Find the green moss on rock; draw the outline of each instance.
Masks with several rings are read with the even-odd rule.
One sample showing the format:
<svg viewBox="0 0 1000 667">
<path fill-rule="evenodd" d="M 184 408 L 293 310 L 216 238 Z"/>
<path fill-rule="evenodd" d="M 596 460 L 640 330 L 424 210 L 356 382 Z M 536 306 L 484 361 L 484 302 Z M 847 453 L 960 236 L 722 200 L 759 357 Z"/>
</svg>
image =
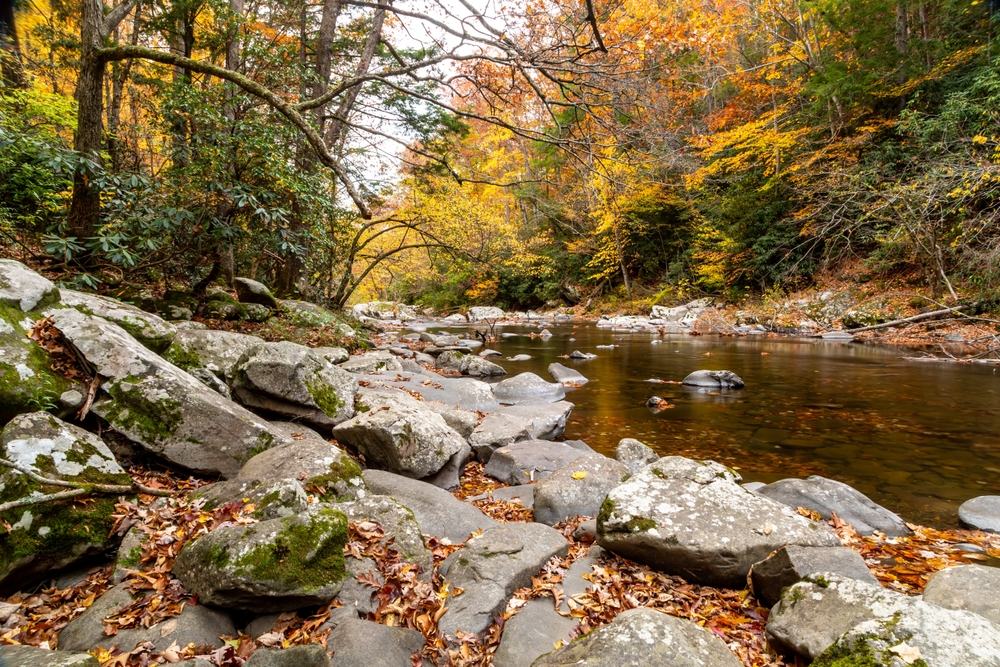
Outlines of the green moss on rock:
<svg viewBox="0 0 1000 667">
<path fill-rule="evenodd" d="M 331 463 L 327 473 L 311 478 L 305 482 L 304 487 L 317 489 L 317 494 L 324 502 L 341 502 L 352 499 L 349 494 L 344 493 L 344 490 L 350 487 L 350 480 L 362 478 L 362 470 L 356 462 L 345 456 L 342 460 Z"/>
<path fill-rule="evenodd" d="M 345 403 L 336 393 L 335 388 L 318 378 L 307 380 L 306 386 L 309 393 L 316 405 L 328 416 L 332 418 L 344 407 Z"/>
<path fill-rule="evenodd" d="M 115 401 L 106 414 L 106 419 L 117 428 L 125 432 L 135 433 L 150 443 L 160 443 L 171 437 L 184 420 L 180 408 L 180 402 L 170 397 L 163 397 L 151 402 L 139 386 L 141 382 L 128 379 L 110 385 L 108 392 Z"/>
</svg>

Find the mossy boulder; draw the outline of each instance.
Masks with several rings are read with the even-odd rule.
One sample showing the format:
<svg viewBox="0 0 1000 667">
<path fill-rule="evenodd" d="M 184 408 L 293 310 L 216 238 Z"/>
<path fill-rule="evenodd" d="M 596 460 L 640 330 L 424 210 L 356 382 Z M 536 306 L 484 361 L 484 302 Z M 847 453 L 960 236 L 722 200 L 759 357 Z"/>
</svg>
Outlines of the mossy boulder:
<svg viewBox="0 0 1000 667">
<path fill-rule="evenodd" d="M 329 602 L 337 595 L 346 576 L 343 550 L 348 538 L 348 519 L 343 513 L 326 504 L 318 504 L 307 511 L 290 517 L 275 519 L 252 525 L 220 528 L 184 546 L 172 569 L 172 573 L 205 604 L 250 611 L 286 611 Z"/>
<path fill-rule="evenodd" d="M 234 301 L 229 301 L 215 299 L 207 301 L 203 312 L 206 317 L 227 320 L 243 320 L 247 319 L 247 311 L 244 305 Z"/>
<path fill-rule="evenodd" d="M 204 368 L 214 373 L 225 382 L 232 378 L 235 365 L 246 351 L 255 346 L 264 344 L 264 340 L 256 336 L 217 330 L 205 329 L 201 330 L 179 330 L 171 345 L 163 355 L 166 360 L 185 370 Z"/>
<path fill-rule="evenodd" d="M 245 405 L 309 423 L 321 427 L 331 427 L 354 416 L 354 398 L 358 389 L 358 380 L 349 373 L 329 363 L 324 357 L 307 347 L 287 341 L 273 343 L 262 343 L 246 350 L 234 367 L 231 386 L 236 399 Z"/>
<path fill-rule="evenodd" d="M 11 307 L 23 312 L 37 311 L 60 301 L 60 292 L 53 283 L 39 274 L 29 269 L 21 263 L 11 259 L 0 259 L 0 305 Z"/>
<path fill-rule="evenodd" d="M 255 518 L 265 520 L 290 516 L 306 510 L 308 505 L 308 498 L 301 484 L 296 479 L 287 478 L 271 480 L 245 479 L 235 479 L 218 482 L 201 488 L 192 495 L 192 499 L 203 502 L 202 508 L 209 511 L 235 501 L 246 506 L 245 510 Z"/>
<path fill-rule="evenodd" d="M 250 322 L 263 322 L 268 320 L 272 315 L 272 310 L 267 307 L 260 304 L 242 304 L 245 311 L 245 319 Z"/>
<path fill-rule="evenodd" d="M 263 284 L 257 281 L 247 278 L 241 277 L 234 278 L 234 285 L 236 289 L 239 302 L 246 304 L 250 304 L 261 305 L 269 309 L 278 309 L 278 302 L 269 289 Z"/>
<path fill-rule="evenodd" d="M 142 310 L 132 305 L 107 297 L 65 289 L 61 290 L 62 303 L 88 314 L 97 316 L 117 324 L 146 347 L 158 353 L 162 352 L 168 348 L 176 333 L 176 329 L 170 324 L 156 315 Z"/>
<path fill-rule="evenodd" d="M 316 328 L 332 325 L 338 322 L 336 316 L 331 312 L 315 304 L 303 301 L 285 299 L 280 302 L 280 312 L 296 326 Z"/>
<path fill-rule="evenodd" d="M 85 505 L 71 500 L 41 503 L 13 509 L 0 514 L 2 520 L 12 527 L 0 544 L 0 590 L 25 587 L 44 577 L 52 570 L 67 566 L 83 558 L 103 552 L 117 541 L 108 535 L 115 522 L 111 516 L 116 500 L 115 496 L 96 496 Z M 0 456 L 34 472 L 54 479 L 86 483 L 130 485 L 131 481 L 106 445 L 94 435 L 43 411 L 17 416 L 7 424 L 0 439 Z M 0 476 L 0 503 L 32 498 L 62 490 L 56 487 L 44 486 L 13 469 L 5 469 Z"/>
</svg>

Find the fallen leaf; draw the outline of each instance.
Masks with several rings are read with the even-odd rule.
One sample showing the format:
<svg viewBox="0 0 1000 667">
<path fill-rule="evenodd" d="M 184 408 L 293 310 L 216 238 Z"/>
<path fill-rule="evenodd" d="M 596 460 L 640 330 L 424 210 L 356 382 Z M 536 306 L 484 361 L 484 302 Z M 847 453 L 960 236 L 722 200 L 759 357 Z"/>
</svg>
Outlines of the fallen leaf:
<svg viewBox="0 0 1000 667">
<path fill-rule="evenodd" d="M 588 473 L 585 471 L 576 471 L 572 473 L 571 477 L 576 480 L 581 480 L 587 477 Z"/>
</svg>

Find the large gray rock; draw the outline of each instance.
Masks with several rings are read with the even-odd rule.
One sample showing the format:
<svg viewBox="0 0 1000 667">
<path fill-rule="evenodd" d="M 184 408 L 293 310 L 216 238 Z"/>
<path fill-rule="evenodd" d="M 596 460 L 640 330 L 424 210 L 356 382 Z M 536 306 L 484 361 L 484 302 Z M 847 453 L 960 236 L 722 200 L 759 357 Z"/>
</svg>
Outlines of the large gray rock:
<svg viewBox="0 0 1000 667">
<path fill-rule="evenodd" d="M 396 320 L 405 322 L 415 319 L 417 315 L 417 307 L 396 302 L 376 301 L 356 304 L 351 308 L 352 315 L 359 319 L 366 317 L 381 320 Z"/>
<path fill-rule="evenodd" d="M 111 397 L 94 402 L 93 411 L 109 422 L 114 429 L 145 448 L 177 465 L 203 474 L 230 477 L 253 455 L 272 446 L 277 436 L 265 421 L 212 390 L 193 377 L 144 347 L 114 323 L 70 309 L 61 309 L 50 312 L 54 324 L 105 380 L 101 387 Z"/>
<path fill-rule="evenodd" d="M 495 521 L 473 506 L 459 500 L 445 490 L 424 482 L 377 470 L 365 470 L 364 475 L 365 484 L 372 493 L 391 496 L 402 505 L 411 510 L 424 534 L 448 539 L 454 543 L 460 543 L 479 530 L 485 530 L 497 525 Z"/>
<path fill-rule="evenodd" d="M 456 408 L 452 408 L 442 403 L 435 401 L 424 401 L 423 406 L 428 409 L 441 415 L 448 426 L 455 430 L 458 434 L 464 438 L 468 438 L 479 424 L 479 417 L 477 413 L 466 410 Z"/>
<path fill-rule="evenodd" d="M 454 638 L 458 630 L 476 635 L 488 628 L 497 614 L 505 608 L 508 600 L 516 589 L 530 585 L 531 579 L 550 558 L 568 553 L 568 543 L 557 530 L 535 523 L 509 523 L 492 528 L 469 540 L 464 548 L 450 555 L 439 568 L 439 572 L 453 588 L 458 587 L 464 589 L 464 593 L 449 600 L 448 610 L 439 621 L 439 632 Z"/>
<path fill-rule="evenodd" d="M 575 404 L 565 401 L 559 401 L 552 403 L 540 401 L 528 401 L 517 405 L 502 408 L 499 414 L 512 415 L 519 417 L 529 422 L 529 435 L 531 439 L 550 440 L 563 434 L 569 417 Z"/>
<path fill-rule="evenodd" d="M 124 652 L 130 651 L 140 643 L 151 642 L 156 652 L 165 650 L 176 642 L 179 647 L 186 647 L 189 643 L 216 648 L 223 646 L 222 636 L 235 636 L 236 628 L 232 620 L 226 612 L 201 604 L 184 604 L 180 615 L 166 619 L 147 628 L 142 627 L 121 629 L 113 636 L 106 635 L 104 619 L 124 608 L 140 597 L 130 593 L 126 584 L 118 584 L 103 594 L 87 610 L 67 624 L 59 634 L 59 650 L 78 651 L 88 651 L 98 648 L 109 649 L 116 646 Z"/>
<path fill-rule="evenodd" d="M 316 328 L 334 325 L 338 322 L 334 314 L 318 305 L 303 301 L 287 299 L 283 299 L 280 303 L 280 312 L 296 326 Z"/>
<path fill-rule="evenodd" d="M 621 555 L 697 583 L 741 589 L 752 566 L 783 545 L 822 546 L 840 546 L 840 541 L 828 526 L 807 520 L 787 507 L 744 489 L 737 482 L 741 479 L 726 467 L 712 461 L 700 462 L 672 455 L 650 465 L 610 492 L 598 515 L 598 544 Z"/>
<path fill-rule="evenodd" d="M 453 455 L 444 466 L 437 472 L 420 480 L 440 488 L 450 490 L 458 487 L 466 465 L 472 457 L 472 449 L 466 442 L 460 451 Z"/>
<path fill-rule="evenodd" d="M 472 306 L 467 311 L 467 317 L 470 322 L 477 322 L 485 320 L 499 320 L 505 317 L 504 311 L 498 307 L 486 306 Z"/>
<path fill-rule="evenodd" d="M 350 357 L 347 361 L 340 363 L 339 367 L 351 373 L 366 375 L 387 372 L 393 372 L 402 370 L 402 365 L 396 356 L 387 351 L 376 351 Z"/>
<path fill-rule="evenodd" d="M 314 350 L 292 342 L 284 341 L 275 343 L 266 343 L 247 349 L 233 369 L 232 391 L 235 398 L 245 405 L 275 413 L 322 427 L 334 426 L 354 416 L 354 399 L 359 387 L 357 377 L 331 364 Z"/>
<path fill-rule="evenodd" d="M 1000 532 L 1000 496 L 981 496 L 966 501 L 959 507 L 958 514 L 961 523 L 971 528 L 991 532 Z"/>
<path fill-rule="evenodd" d="M 459 368 L 460 372 L 464 375 L 475 377 L 498 377 L 506 375 L 507 371 L 501 366 L 478 356 L 470 354 L 463 357 Z"/>
<path fill-rule="evenodd" d="M 601 454 L 582 456 L 567 466 L 559 469 L 537 483 L 534 495 L 534 520 L 552 526 L 574 516 L 596 516 L 609 492 L 627 480 L 630 474 L 626 466 Z"/>
<path fill-rule="evenodd" d="M 581 386 L 589 382 L 589 379 L 582 375 L 579 371 L 565 366 L 559 363 L 553 363 L 548 366 L 548 371 L 555 381 L 566 386 Z"/>
<path fill-rule="evenodd" d="M 56 303 L 60 300 L 60 292 L 51 281 L 31 270 L 21 263 L 10 259 L 0 259 L 0 305 L 14 308 L 23 312 L 35 311 Z"/>
<path fill-rule="evenodd" d="M 392 388 L 416 393 L 429 402 L 436 402 L 461 409 L 486 413 L 498 410 L 500 406 L 493 394 L 491 386 L 485 382 L 471 378 L 446 378 L 430 371 L 417 372 L 413 371 L 406 371 L 391 375 L 364 375 L 361 379 L 378 388 Z"/>
<path fill-rule="evenodd" d="M 631 474 L 638 472 L 649 464 L 654 463 L 661 457 L 651 448 L 640 441 L 632 438 L 624 438 L 619 441 L 612 457 L 626 466 L 629 470 Z"/>
<path fill-rule="evenodd" d="M 158 316 L 112 298 L 65 289 L 59 291 L 62 303 L 88 314 L 97 316 L 117 324 L 146 347 L 156 352 L 162 352 L 169 347 L 177 331 L 174 326 Z"/>
<path fill-rule="evenodd" d="M 977 565 L 962 565 L 945 569 L 931 575 L 923 592 L 923 600 L 927 603 L 954 610 L 966 610 L 975 613 L 1000 626 L 1000 569 Z"/>
<path fill-rule="evenodd" d="M 551 402 L 561 401 L 565 396 L 565 389 L 562 384 L 547 382 L 534 373 L 526 372 L 504 380 L 497 384 L 494 388 L 494 395 L 501 404 L 514 405 L 533 399 L 539 399 Z"/>
<path fill-rule="evenodd" d="M 265 306 L 271 309 L 278 309 L 279 305 L 277 300 L 265 285 L 249 278 L 241 277 L 237 277 L 232 281 L 237 292 L 238 299 L 241 303 L 248 304 L 257 304 Z"/>
<path fill-rule="evenodd" d="M 743 664 L 728 648 L 724 642 L 708 630 L 690 621 L 674 617 L 652 609 L 638 608 L 623 612 L 611 623 L 598 629 L 575 641 L 540 658 L 533 663 L 533 667 L 559 667 L 572 665 L 582 667 L 603 667 L 609 665 L 636 667 L 656 666 L 669 667 L 739 667 Z"/>
<path fill-rule="evenodd" d="M 518 486 L 507 486 L 498 488 L 486 493 L 481 494 L 470 498 L 466 498 L 466 502 L 491 498 L 495 500 L 502 500 L 514 502 L 520 504 L 526 508 L 532 509 L 534 505 L 534 496 L 536 485 L 532 484 L 523 484 Z"/>
<path fill-rule="evenodd" d="M 0 543 L 0 590 L 22 588 L 39 580 L 52 571 L 101 552 L 114 545 L 117 539 L 109 536 L 115 523 L 112 518 L 116 497 L 107 495 L 94 497 L 86 506 L 71 499 L 30 505 L 1 512 L 0 517 L 8 526 Z M 132 481 L 103 442 L 94 435 L 44 412 L 18 415 L 5 426 L 0 442 L 0 457 L 35 473 L 68 482 L 130 485 Z M 62 490 L 42 485 L 18 471 L 0 466 L 0 503 L 32 498 Z"/>
<path fill-rule="evenodd" d="M 738 389 L 744 387 L 744 382 L 739 376 L 732 372 L 727 370 L 721 371 L 699 370 L 691 373 L 683 379 L 682 384 L 713 389 Z"/>
<path fill-rule="evenodd" d="M 100 664 L 94 656 L 84 652 L 56 651 L 28 645 L 0 645 L 0 665 L 7 667 L 100 667 Z"/>
<path fill-rule="evenodd" d="M 818 476 L 811 476 L 805 480 L 791 478 L 778 481 L 758 489 L 757 493 L 793 508 L 804 507 L 818 512 L 823 519 L 830 520 L 834 511 L 839 518 L 850 524 L 860 534 L 869 535 L 876 531 L 892 536 L 907 536 L 911 532 L 899 516 L 872 501 L 861 493 L 844 483 Z"/>
<path fill-rule="evenodd" d="M 227 383 L 232 382 L 234 369 L 241 356 L 251 348 L 264 344 L 264 340 L 256 336 L 218 330 L 199 329 L 184 329 L 177 332 L 170 346 L 163 355 L 166 360 L 185 370 L 207 369 Z"/>
<path fill-rule="evenodd" d="M 486 466 L 485 473 L 494 478 L 509 485 L 517 485 L 544 478 L 561 468 L 570 464 L 585 453 L 567 444 L 540 440 L 524 440 L 501 448 L 495 451 Z"/>
<path fill-rule="evenodd" d="M 321 644 L 307 644 L 281 649 L 272 649 L 262 648 L 255 651 L 245 663 L 245 667 L 331 667 L 331 661 L 327 651 Z"/>
<path fill-rule="evenodd" d="M 248 505 L 252 504 L 254 508 L 250 514 L 257 519 L 266 520 L 290 516 L 306 510 L 308 506 L 308 498 L 301 484 L 294 478 L 267 480 L 237 478 L 219 482 L 199 488 L 191 497 L 204 502 L 203 509 L 211 511 L 216 508 L 235 501 Z"/>
<path fill-rule="evenodd" d="M 434 365 L 436 369 L 455 372 L 460 372 L 464 359 L 466 355 L 461 351 L 457 350 L 446 350 L 437 356 Z"/>
<path fill-rule="evenodd" d="M 488 463 L 494 452 L 499 448 L 520 440 L 530 439 L 530 422 L 519 416 L 505 413 L 501 411 L 487 415 L 473 431 L 469 438 L 469 442 L 476 457 L 481 462 Z"/>
<path fill-rule="evenodd" d="M 292 440 L 258 454 L 249 460 L 236 476 L 237 480 L 260 480 L 268 482 L 277 482 L 288 479 L 298 480 L 307 491 L 326 501 L 351 500 L 364 496 L 366 492 L 360 466 L 338 447 L 319 438 L 305 437 L 300 440 Z"/>
<path fill-rule="evenodd" d="M 293 517 L 274 519 L 247 526 L 234 526 L 220 528 L 185 545 L 173 565 L 172 572 L 188 590 L 198 595 L 201 603 L 228 608 L 252 611 L 286 611 L 329 602 L 338 594 L 346 575 L 343 550 L 348 538 L 348 518 L 333 506 L 320 503 Z"/>
<path fill-rule="evenodd" d="M 424 543 L 421 528 L 414 513 L 395 499 L 387 495 L 370 495 L 356 501 L 336 504 L 334 507 L 345 514 L 351 522 L 371 521 L 381 525 L 387 538 L 393 539 L 392 548 L 398 551 L 406 561 L 417 564 L 428 574 L 433 568 L 433 555 Z"/>
<path fill-rule="evenodd" d="M 774 605 L 780 598 L 783 590 L 812 574 L 823 573 L 832 573 L 864 582 L 876 586 L 881 585 L 868 568 L 859 553 L 847 547 L 806 547 L 790 545 L 783 547 L 763 561 L 754 564 L 751 575 L 754 594 L 768 606 Z"/>
<path fill-rule="evenodd" d="M 410 659 L 415 655 L 419 656 L 425 644 L 424 636 L 420 632 L 400 627 L 391 627 L 370 621 L 349 619 L 338 623 L 327 637 L 327 644 L 332 650 L 331 667 L 406 667 L 413 664 Z M 300 667 L 299 662 L 293 667 Z"/>
<path fill-rule="evenodd" d="M 398 392 L 365 392 L 358 401 L 358 415 L 334 428 L 334 435 L 338 441 L 346 443 L 363 453 L 369 465 L 416 478 L 425 477 L 441 470 L 453 455 L 462 450 L 465 440 L 449 426 L 441 415 L 425 407 L 421 402 Z"/>
<path fill-rule="evenodd" d="M 333 364 L 338 364 L 342 363 L 350 358 L 348 350 L 342 347 L 318 347 L 313 350 L 322 356 L 328 361 Z"/>
</svg>

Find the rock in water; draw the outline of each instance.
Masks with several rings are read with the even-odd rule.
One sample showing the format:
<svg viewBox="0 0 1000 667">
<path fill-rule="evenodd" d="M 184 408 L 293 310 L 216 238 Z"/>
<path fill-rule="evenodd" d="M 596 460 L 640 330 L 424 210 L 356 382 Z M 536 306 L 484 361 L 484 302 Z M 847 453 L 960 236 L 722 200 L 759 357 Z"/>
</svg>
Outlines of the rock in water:
<svg viewBox="0 0 1000 667">
<path fill-rule="evenodd" d="M 685 385 L 717 389 L 738 389 L 744 387 L 744 382 L 739 376 L 732 372 L 727 370 L 721 371 L 699 370 L 688 375 L 681 383 Z"/>
<path fill-rule="evenodd" d="M 676 456 L 659 459 L 610 492 L 598 516 L 598 544 L 623 556 L 699 583 L 732 588 L 741 588 L 752 565 L 785 544 L 809 546 L 840 546 L 839 538 L 826 526 L 806 519 L 785 506 L 754 494 L 738 485 L 740 478 L 727 468 L 712 461 L 700 462 Z"/>
<path fill-rule="evenodd" d="M 881 585 L 865 564 L 864 560 L 858 552 L 848 547 L 804 547 L 791 545 L 784 547 L 763 561 L 754 564 L 751 574 L 754 594 L 767 605 L 773 605 L 779 600 L 783 590 L 811 574 L 822 573 L 833 573 L 877 586 Z"/>
<path fill-rule="evenodd" d="M 963 525 L 976 529 L 991 532 L 1000 532 L 1000 496 L 981 496 L 966 501 L 959 507 L 958 516 Z"/>
<path fill-rule="evenodd" d="M 552 403 L 536 400 L 502 408 L 499 414 L 514 416 L 521 418 L 529 422 L 528 432 L 531 439 L 549 440 L 558 437 L 564 433 L 567 421 L 575 405 L 567 401 L 559 401 Z"/>
<path fill-rule="evenodd" d="M 503 404 L 514 405 L 533 399 L 539 399 L 550 402 L 561 401 L 565 396 L 565 388 L 560 384 L 547 382 L 534 373 L 526 372 L 502 381 L 494 387 L 494 393 L 498 401 Z"/>
<path fill-rule="evenodd" d="M 228 384 L 232 381 L 234 368 L 242 355 L 249 349 L 265 343 L 263 339 L 255 336 L 218 330 L 182 330 L 177 332 L 170 346 L 163 355 L 166 360 L 185 370 L 205 369 L 215 374 Z"/>
<path fill-rule="evenodd" d="M 903 536 L 911 533 L 899 516 L 872 501 L 861 493 L 844 483 L 818 476 L 811 476 L 806 479 L 785 479 L 766 485 L 756 491 L 762 495 L 793 508 L 804 507 L 818 512 L 824 520 L 830 520 L 834 511 L 839 518 L 849 523 L 859 534 L 869 535 L 876 531 L 882 532 L 889 536 Z"/>
<path fill-rule="evenodd" d="M 723 641 L 709 631 L 688 620 L 677 618 L 648 608 L 638 608 L 623 612 L 610 623 L 569 644 L 541 657 L 533 663 L 533 667 L 603 667 L 614 665 L 680 667 L 741 667 L 741 663 Z"/>
<path fill-rule="evenodd" d="M 275 519 L 248 526 L 235 526 L 220 528 L 185 545 L 175 561 L 172 572 L 188 590 L 198 595 L 200 603 L 250 611 L 286 611 L 329 602 L 339 592 L 346 574 L 343 550 L 348 538 L 348 521 L 346 516 L 332 506 L 321 503 L 304 512 L 287 518 Z"/>
<path fill-rule="evenodd" d="M 534 496 L 534 520 L 549 525 L 553 525 L 574 516 L 595 516 L 610 491 L 627 480 L 630 473 L 625 465 L 598 454 L 580 457 L 567 466 L 559 469 L 536 484 Z"/>
<path fill-rule="evenodd" d="M 233 280 L 239 302 L 246 304 L 257 304 L 265 306 L 271 309 L 277 309 L 279 305 L 277 300 L 266 286 L 259 282 L 248 278 L 238 277 Z"/>
<path fill-rule="evenodd" d="M 614 459 L 624 464 L 629 470 L 630 474 L 634 474 L 646 466 L 659 460 L 659 455 L 651 448 L 638 440 L 630 438 L 624 438 L 619 441 L 613 455 Z"/>
<path fill-rule="evenodd" d="M 569 368 L 559 363 L 553 363 L 548 366 L 548 371 L 555 381 L 566 386 L 582 386 L 590 381 L 583 375 L 574 369 Z"/>
<path fill-rule="evenodd" d="M 158 316 L 112 298 L 63 289 L 60 291 L 62 303 L 88 314 L 97 316 L 117 324 L 146 347 L 160 354 L 169 347 L 177 331 L 175 327 Z"/>
<path fill-rule="evenodd" d="M 117 540 L 109 535 L 115 522 L 111 517 L 116 501 L 115 495 L 97 496 L 86 506 L 71 499 L 25 506 L 3 512 L 0 517 L 8 526 L 0 545 L 0 590 L 26 587 L 54 570 L 71 564 L 83 558 L 96 555 L 114 545 Z M 72 482 L 130 485 L 132 481 L 103 442 L 92 434 L 43 412 L 17 416 L 6 425 L 0 440 L 0 456 L 37 474 Z M 54 492 L 53 486 L 44 486 L 15 470 L 4 467 L 0 469 L 0 504 Z"/>
<path fill-rule="evenodd" d="M 479 306 L 469 307 L 467 314 L 469 322 L 477 322 L 485 320 L 499 320 L 505 317 L 504 311 L 497 307 Z"/>
<path fill-rule="evenodd" d="M 463 549 L 449 556 L 441 566 L 439 572 L 451 586 L 465 589 L 463 595 L 449 599 L 448 610 L 440 619 L 439 631 L 450 637 L 455 637 L 458 630 L 478 634 L 490 626 L 496 615 L 504 609 L 510 597 L 516 589 L 530 585 L 531 579 L 551 557 L 567 555 L 569 544 L 558 531 L 538 523 L 509 523 L 492 528 L 469 540 Z"/>
<path fill-rule="evenodd" d="M 275 444 L 276 435 L 265 421 L 212 390 L 190 375 L 148 350 L 115 324 L 71 309 L 61 309 L 50 312 L 54 324 L 106 380 L 101 386 L 112 398 L 96 401 L 92 409 L 126 437 L 177 465 L 200 473 L 230 477 L 253 455 Z"/>
<path fill-rule="evenodd" d="M 354 416 L 354 399 L 358 389 L 357 377 L 329 363 L 326 359 L 309 348 L 292 342 L 284 341 L 259 345 L 247 350 L 234 367 L 232 387 L 234 397 L 245 405 L 269 411 L 322 427 L 331 427 Z"/>
<path fill-rule="evenodd" d="M 931 575 L 923 592 L 924 602 L 948 609 L 971 611 L 1000 626 L 1000 569 L 978 565 L 962 565 L 941 570 Z"/>
</svg>

